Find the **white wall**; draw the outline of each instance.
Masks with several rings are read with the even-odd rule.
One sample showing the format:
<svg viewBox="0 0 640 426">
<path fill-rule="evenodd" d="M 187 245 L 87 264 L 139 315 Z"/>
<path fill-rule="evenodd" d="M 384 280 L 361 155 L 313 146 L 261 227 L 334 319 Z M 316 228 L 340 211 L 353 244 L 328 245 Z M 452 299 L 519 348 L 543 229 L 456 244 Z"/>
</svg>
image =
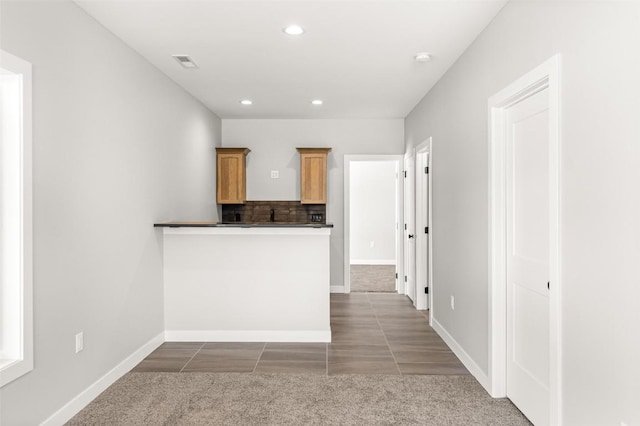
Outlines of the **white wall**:
<svg viewBox="0 0 640 426">
<path fill-rule="evenodd" d="M 355 161 L 350 164 L 349 170 L 350 198 L 349 206 L 350 210 L 350 252 L 351 264 L 395 264 L 396 258 L 395 248 L 396 244 L 395 232 L 396 224 L 396 163 L 391 161 Z"/>
<path fill-rule="evenodd" d="M 510 2 L 406 119 L 406 150 L 433 135 L 433 198 L 434 316 L 483 370 L 487 370 L 488 358 L 488 266 L 488 129 L 487 101 L 490 96 L 556 53 L 562 54 L 561 161 L 561 222 L 562 256 L 564 421 L 566 425 L 640 424 L 640 268 L 640 190 L 640 126 L 640 5 L 630 2 L 518 2 Z M 450 294 L 456 297 L 455 312 L 448 307 Z"/>
<path fill-rule="evenodd" d="M 71 2 L 1 2 L 1 48 L 33 63 L 34 256 L 35 370 L 0 389 L 0 425 L 37 425 L 141 346 L 163 331 L 163 301 L 161 233 L 153 229 L 153 222 L 176 218 L 215 219 L 215 146 L 220 144 L 220 120 Z M 74 354 L 74 334 L 84 330 L 84 351 Z"/>
<path fill-rule="evenodd" d="M 247 199 L 252 200 L 300 200 L 299 155 L 295 147 L 332 147 L 328 160 L 328 189 L 327 220 L 335 225 L 331 235 L 331 286 L 343 286 L 344 250 L 343 234 L 344 202 L 344 154 L 400 154 L 403 150 L 403 119 L 375 120 L 276 120 L 224 119 L 222 123 L 222 144 L 226 147 L 247 147 L 252 150 L 247 159 Z M 270 170 L 280 170 L 280 179 L 270 179 Z"/>
</svg>

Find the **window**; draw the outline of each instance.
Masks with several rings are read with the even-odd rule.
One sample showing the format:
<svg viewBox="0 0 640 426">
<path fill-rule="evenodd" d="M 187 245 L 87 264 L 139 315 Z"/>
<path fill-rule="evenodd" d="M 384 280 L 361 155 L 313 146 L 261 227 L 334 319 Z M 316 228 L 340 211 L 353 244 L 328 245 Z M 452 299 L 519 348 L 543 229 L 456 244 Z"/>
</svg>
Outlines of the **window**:
<svg viewBox="0 0 640 426">
<path fill-rule="evenodd" d="M 0 49 L 0 387 L 33 370 L 33 318 L 32 295 L 32 211 L 31 150 L 31 64 Z"/>
</svg>

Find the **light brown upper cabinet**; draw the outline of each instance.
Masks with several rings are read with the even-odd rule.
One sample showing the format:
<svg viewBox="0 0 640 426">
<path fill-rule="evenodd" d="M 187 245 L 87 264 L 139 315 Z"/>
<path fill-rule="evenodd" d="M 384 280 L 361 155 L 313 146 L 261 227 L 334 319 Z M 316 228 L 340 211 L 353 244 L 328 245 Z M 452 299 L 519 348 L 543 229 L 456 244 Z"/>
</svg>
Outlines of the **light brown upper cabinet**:
<svg viewBox="0 0 640 426">
<path fill-rule="evenodd" d="M 327 200 L 327 157 L 332 148 L 296 148 L 300 154 L 301 162 L 301 204 L 326 204 Z"/>
<path fill-rule="evenodd" d="M 216 147 L 217 159 L 217 203 L 222 204 L 244 204 L 246 201 L 246 155 L 251 151 L 247 148 L 224 148 Z"/>
</svg>

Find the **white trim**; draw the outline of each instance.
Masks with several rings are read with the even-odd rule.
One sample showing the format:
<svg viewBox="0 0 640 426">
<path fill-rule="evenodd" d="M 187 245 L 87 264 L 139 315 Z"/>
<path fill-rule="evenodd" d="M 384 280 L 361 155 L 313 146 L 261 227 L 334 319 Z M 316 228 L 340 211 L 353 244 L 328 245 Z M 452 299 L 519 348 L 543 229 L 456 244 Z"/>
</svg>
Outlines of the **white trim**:
<svg viewBox="0 0 640 426">
<path fill-rule="evenodd" d="M 166 330 L 164 334 L 166 341 L 179 342 L 200 342 L 204 341 L 211 342 L 331 342 L 331 329 L 325 330 Z"/>
<path fill-rule="evenodd" d="M 402 181 L 403 207 L 403 223 L 400 228 L 402 235 L 402 244 L 404 256 L 403 259 L 403 272 L 407 279 L 406 283 L 404 280 L 400 281 L 402 290 L 400 293 L 408 296 L 414 306 L 416 306 L 416 301 L 409 294 L 408 290 L 409 274 L 407 270 L 411 263 L 408 255 L 409 251 L 409 247 L 411 243 L 408 238 L 409 232 L 413 231 L 415 236 L 415 209 L 416 205 L 415 186 L 416 158 L 415 148 L 407 151 L 403 157 L 403 171 L 408 174 Z M 413 269 L 413 284 L 414 290 L 416 290 L 415 273 L 415 250 L 414 248 Z M 409 181 L 413 181 L 413 191 L 407 196 Z M 413 164 L 413 174 L 409 173 L 409 168 Z M 407 206 L 408 202 L 413 208 Z M 404 229 L 405 223 L 408 228 Z"/>
<path fill-rule="evenodd" d="M 427 165 L 420 164 L 420 167 L 429 167 L 431 174 L 432 150 L 432 137 L 429 137 L 415 148 L 416 163 L 415 184 L 415 225 L 416 247 L 415 253 L 416 259 L 416 274 L 415 278 L 416 284 L 416 298 L 415 305 L 417 310 L 425 310 L 430 308 L 427 304 L 427 298 L 422 289 L 422 280 L 426 281 L 430 296 L 429 300 L 433 300 L 432 285 L 432 250 L 431 233 L 432 229 L 431 222 L 431 176 L 427 178 L 427 212 L 426 224 L 422 220 L 423 215 L 422 206 L 418 204 L 419 198 L 421 202 L 423 197 L 419 197 L 419 192 L 423 189 L 423 173 L 422 169 L 418 170 L 418 165 L 420 154 L 427 154 Z M 422 243 L 426 243 L 427 257 L 426 264 L 417 261 L 423 254 Z M 430 233 L 426 234 L 422 231 L 424 227 L 429 227 Z M 431 324 L 433 315 L 430 311 L 429 319 Z M 423 277 L 425 267 L 427 271 L 426 277 Z M 422 240 L 426 237 L 426 241 Z"/>
<path fill-rule="evenodd" d="M 404 289 L 404 283 L 403 279 L 404 273 L 404 250 L 403 241 L 404 233 L 403 229 L 404 215 L 404 178 L 402 177 L 404 168 L 404 162 L 403 155 L 398 155 L 398 160 L 396 164 L 396 174 L 397 178 L 396 195 L 396 258 L 396 270 L 397 274 L 396 283 L 396 291 L 400 294 L 400 288 Z"/>
<path fill-rule="evenodd" d="M 396 263 L 395 259 L 353 259 L 350 261 L 350 265 L 396 265 Z"/>
<path fill-rule="evenodd" d="M 160 333 L 143 345 L 103 376 L 80 393 L 43 422 L 41 426 L 52 426 L 63 425 L 90 403 L 101 393 L 127 373 L 157 348 L 164 342 L 163 333 Z"/>
<path fill-rule="evenodd" d="M 13 329 L 9 330 L 5 329 L 0 330 L 5 338 L 11 334 L 9 354 L 4 354 L 8 359 L 4 358 L 3 366 L 0 370 L 0 387 L 33 370 L 34 366 L 33 319 L 33 234 L 32 191 L 32 64 L 0 49 L 0 67 L 21 77 L 19 98 L 22 108 L 19 146 L 14 146 L 15 154 L 19 159 L 19 163 L 11 176 L 5 176 L 9 183 L 18 177 L 18 185 L 11 186 L 12 195 L 17 198 L 21 211 L 12 216 L 13 223 L 6 225 L 15 233 L 10 238 L 12 249 L 21 248 L 12 253 L 16 258 L 9 263 L 18 262 L 14 271 L 7 271 L 7 280 L 18 284 L 17 288 L 11 288 L 11 297 L 3 299 L 10 304 L 14 314 L 0 323 L 6 322 L 5 327 L 19 323 L 20 330 Z M 0 288 L 0 300 L 2 300 L 5 289 Z M 0 170 L 4 170 L 6 165 L 1 165 Z M 8 309 L 0 305 L 0 310 Z M 11 217 L 3 212 L 4 217 Z"/>
<path fill-rule="evenodd" d="M 344 286 L 339 286 L 331 285 L 330 288 L 330 293 L 345 293 L 345 289 Z"/>
<path fill-rule="evenodd" d="M 550 209 L 551 215 L 549 223 L 551 236 L 550 245 L 551 249 L 550 280 L 554 284 L 550 291 L 550 338 L 551 342 L 550 365 L 550 394 L 551 402 L 550 407 L 551 425 L 562 425 L 562 324 L 562 232 L 560 219 L 562 211 L 561 194 L 560 190 L 562 182 L 561 169 L 561 62 L 561 56 L 557 54 L 549 65 L 549 118 L 550 138 L 553 148 L 549 158 L 550 181 L 549 194 L 551 200 Z"/>
<path fill-rule="evenodd" d="M 429 293 L 429 324 L 433 324 L 434 310 L 434 302 L 433 304 L 435 290 L 433 269 L 434 262 L 433 261 L 433 208 L 433 170 L 433 142 L 432 137 L 429 137 L 430 142 L 428 162 L 429 171 L 428 188 L 428 226 L 429 230 L 428 237 L 428 271 Z"/>
<path fill-rule="evenodd" d="M 403 245 L 403 233 L 400 222 L 403 210 L 403 192 L 402 188 L 403 180 L 401 180 L 399 175 L 404 168 L 402 155 L 344 155 L 344 198 L 343 253 L 343 258 L 344 266 L 343 281 L 344 293 L 350 293 L 350 264 L 356 263 L 350 259 L 350 163 L 353 161 L 393 161 L 397 163 L 396 210 L 397 223 L 396 242 L 396 253 L 397 259 L 387 264 L 396 264 L 396 270 L 398 274 L 398 279 L 396 279 L 396 288 L 401 283 L 400 279 L 404 274 Z"/>
<path fill-rule="evenodd" d="M 466 353 L 462 347 L 446 330 L 435 318 L 432 322 L 432 327 L 436 332 L 440 336 L 469 371 L 490 394 L 491 383 L 488 376 L 475 362 L 470 355 Z"/>
<path fill-rule="evenodd" d="M 490 392 L 493 397 L 502 397 L 506 395 L 506 296 L 505 193 L 504 123 L 504 113 L 506 108 L 547 87 L 549 96 L 549 109 L 550 149 L 549 153 L 550 239 L 550 276 L 552 285 L 549 293 L 550 313 L 550 424 L 555 425 L 562 424 L 562 378 L 561 297 L 562 288 L 561 275 L 561 233 L 559 220 L 561 207 L 559 190 L 560 186 L 560 64 L 560 55 L 555 55 L 490 98 L 488 102 L 489 118 L 489 273 L 489 304 L 490 308 L 489 329 L 489 376 L 491 380 Z"/>
</svg>

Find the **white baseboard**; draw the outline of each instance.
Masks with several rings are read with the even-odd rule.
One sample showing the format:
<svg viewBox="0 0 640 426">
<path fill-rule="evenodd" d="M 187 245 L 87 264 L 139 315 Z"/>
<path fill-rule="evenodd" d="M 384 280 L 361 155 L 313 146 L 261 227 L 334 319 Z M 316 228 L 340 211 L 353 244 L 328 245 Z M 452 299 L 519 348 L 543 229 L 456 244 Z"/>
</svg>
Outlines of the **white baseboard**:
<svg viewBox="0 0 640 426">
<path fill-rule="evenodd" d="M 142 346 L 129 356 L 75 397 L 52 415 L 41 424 L 43 426 L 54 426 L 63 425 L 79 412 L 101 393 L 123 376 L 164 342 L 164 338 L 163 333 L 160 333 Z"/>
<path fill-rule="evenodd" d="M 446 330 L 434 317 L 432 320 L 432 327 L 445 342 L 460 360 L 464 365 L 485 389 L 491 395 L 491 384 L 488 376 L 465 351 L 460 345 Z"/>
<path fill-rule="evenodd" d="M 330 286 L 330 293 L 345 293 L 345 287 L 343 286 L 332 286 L 334 285 Z"/>
<path fill-rule="evenodd" d="M 394 259 L 352 259 L 350 262 L 351 265 L 396 265 L 396 260 Z"/>
<path fill-rule="evenodd" d="M 331 342 L 331 329 L 325 330 L 169 330 L 165 331 L 164 337 L 165 341 L 172 342 L 200 342 L 204 341 L 209 342 Z"/>
</svg>

